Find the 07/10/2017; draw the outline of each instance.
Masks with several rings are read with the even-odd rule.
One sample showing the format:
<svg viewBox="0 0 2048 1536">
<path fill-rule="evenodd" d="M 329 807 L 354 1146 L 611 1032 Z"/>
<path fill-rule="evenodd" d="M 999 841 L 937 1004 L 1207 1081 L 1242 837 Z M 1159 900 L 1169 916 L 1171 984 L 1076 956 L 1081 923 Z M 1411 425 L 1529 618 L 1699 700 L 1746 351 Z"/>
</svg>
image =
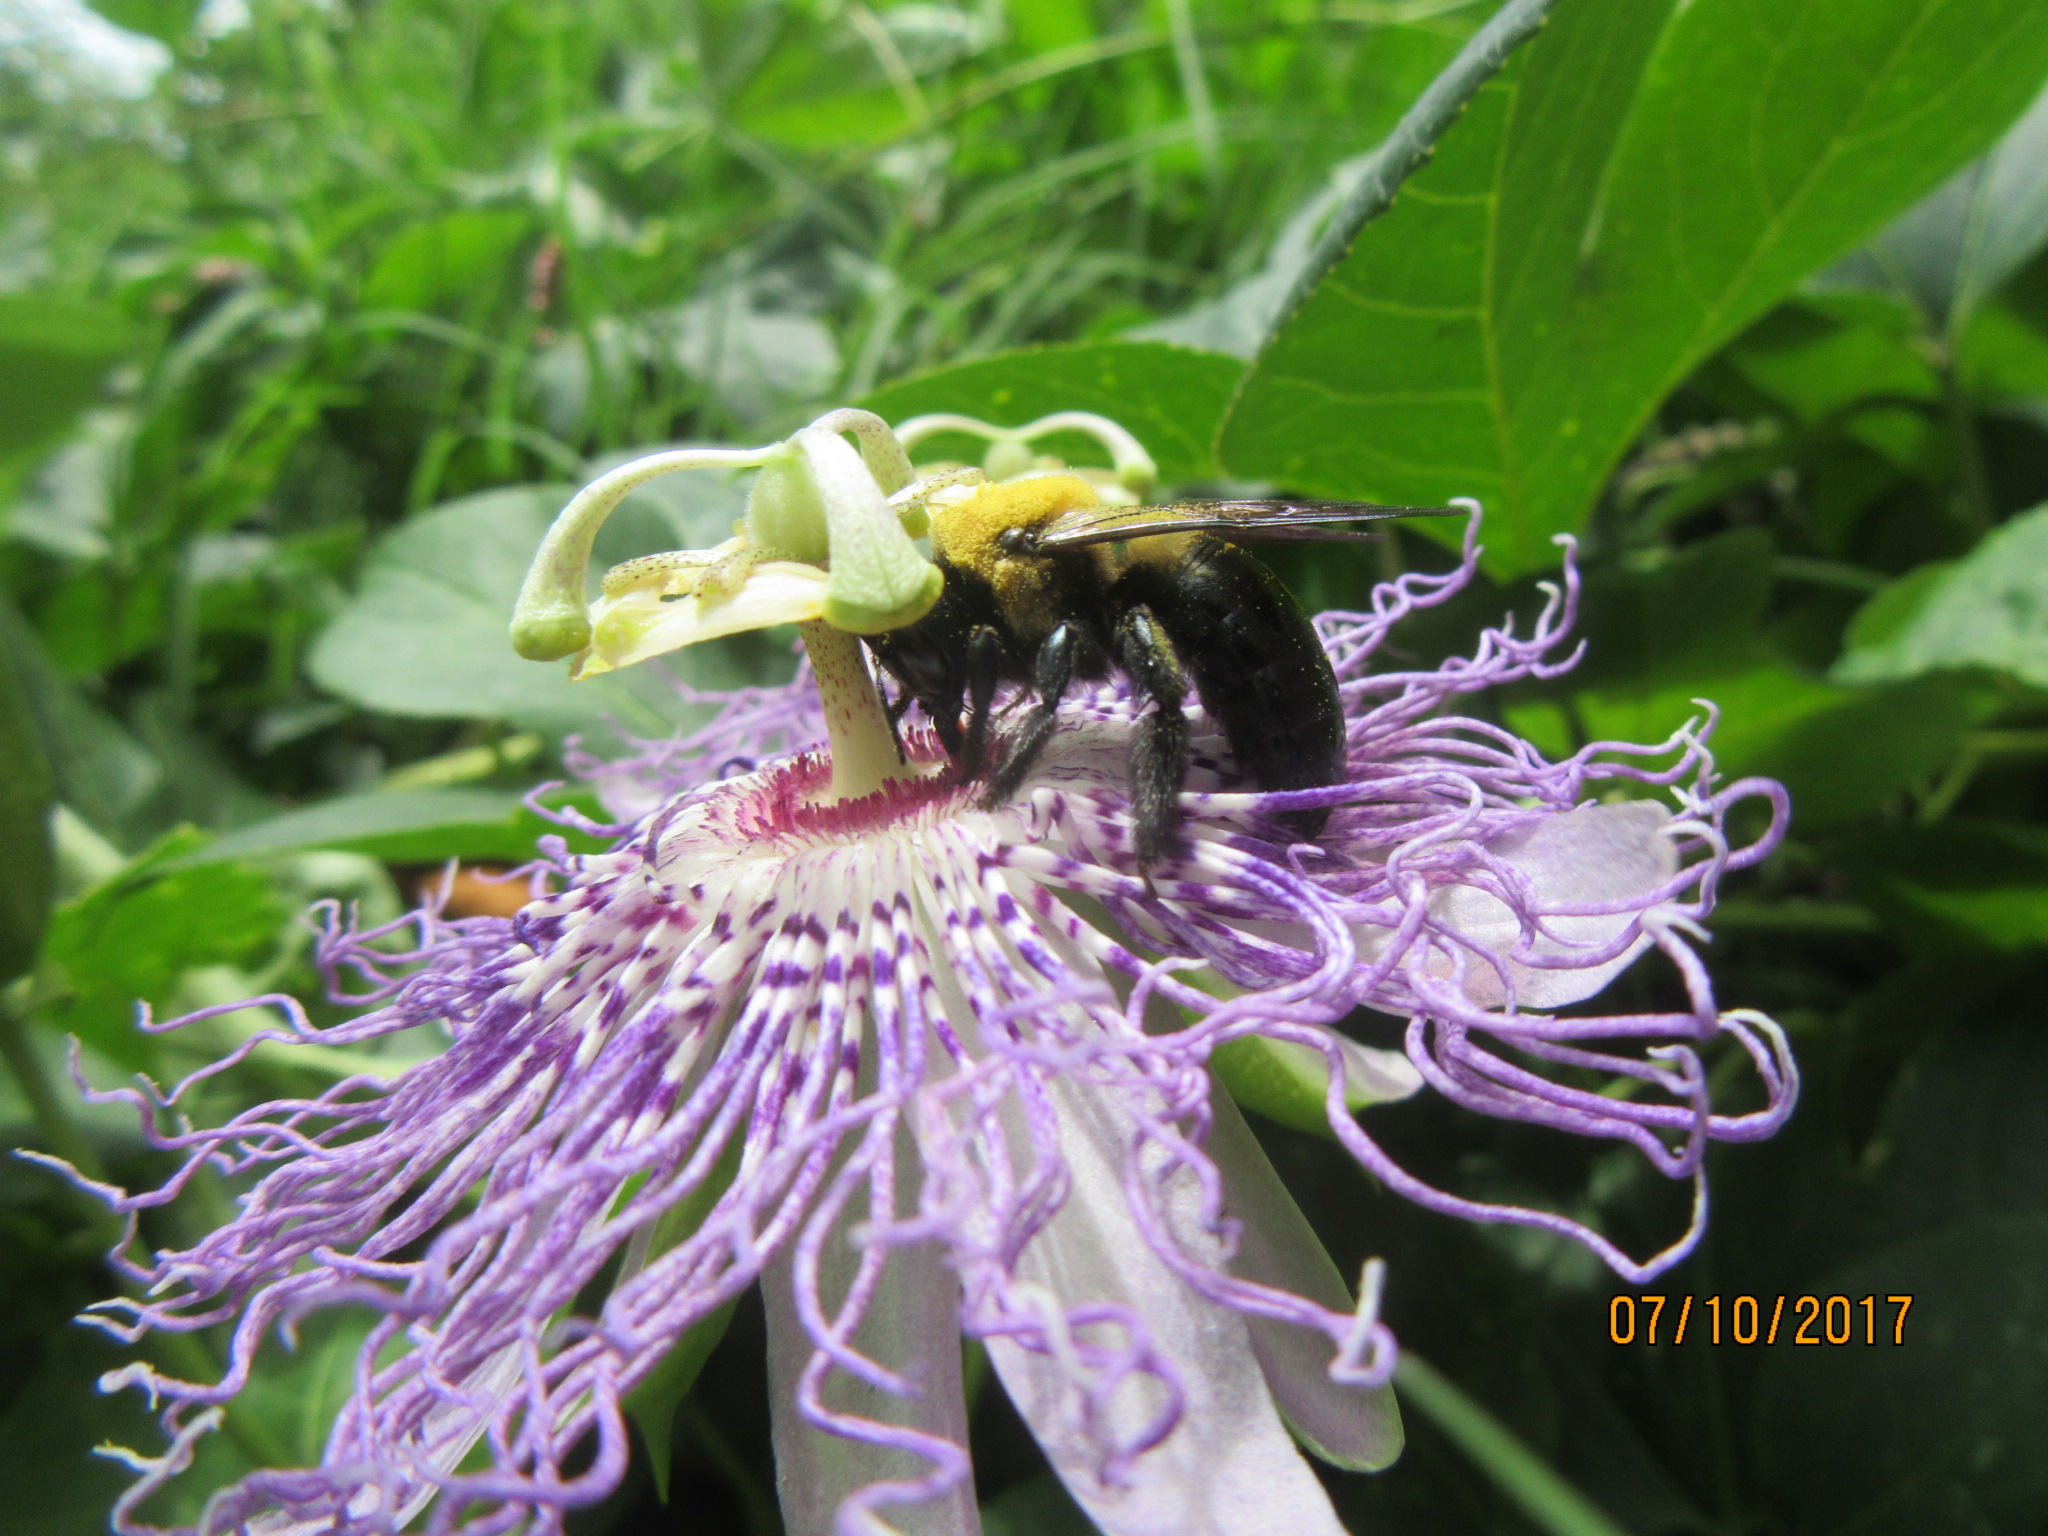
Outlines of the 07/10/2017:
<svg viewBox="0 0 2048 1536">
<path fill-rule="evenodd" d="M 1903 1344 L 1905 1320 L 1913 1302 L 1912 1295 L 1850 1297 L 1803 1295 L 1791 1299 L 1791 1317 L 1786 1316 L 1788 1297 L 1762 1298 L 1750 1295 L 1708 1297 L 1616 1294 L 1609 1302 L 1609 1339 L 1614 1345 L 1657 1344 L 1666 1306 L 1674 1300 L 1680 1303 L 1669 1343 L 1685 1344 L 1689 1331 L 1712 1344 L 1777 1344 L 1782 1323 L 1788 1327 L 1787 1340 L 1794 1344 Z M 1695 1302 L 1708 1317 L 1704 1333 L 1692 1326 Z M 1879 1305 L 1896 1309 L 1886 1328 L 1878 1318 Z M 1862 1312 L 1861 1328 L 1855 1313 Z"/>
</svg>

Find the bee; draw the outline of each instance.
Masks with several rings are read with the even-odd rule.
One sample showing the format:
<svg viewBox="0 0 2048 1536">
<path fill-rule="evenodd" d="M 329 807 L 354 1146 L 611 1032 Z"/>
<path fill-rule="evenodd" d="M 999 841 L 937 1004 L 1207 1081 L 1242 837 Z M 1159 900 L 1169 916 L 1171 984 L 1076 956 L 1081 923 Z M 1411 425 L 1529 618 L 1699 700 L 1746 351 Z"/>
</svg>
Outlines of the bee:
<svg viewBox="0 0 2048 1536">
<path fill-rule="evenodd" d="M 998 747 L 984 803 L 996 803 L 1014 794 L 1053 735 L 1060 701 L 1075 680 L 1101 680 L 1115 667 L 1154 708 L 1140 721 L 1128 762 L 1136 858 L 1143 871 L 1163 857 L 1175 834 L 1180 790 L 1190 762 L 1189 724 L 1182 707 L 1190 686 L 1228 741 L 1237 765 L 1262 791 L 1285 791 L 1332 785 L 1345 776 L 1345 724 L 1334 673 L 1307 617 L 1278 577 L 1239 545 L 1307 540 L 1358 541 L 1378 537 L 1329 525 L 1412 515 L 1449 515 L 1457 509 L 1260 500 L 1187 502 L 1156 506 L 1108 505 L 1078 476 L 1050 474 L 983 486 L 969 497 L 931 508 L 931 547 L 945 583 L 935 608 L 909 626 L 866 637 L 877 664 L 899 684 L 892 722 L 915 701 L 931 720 L 963 783 L 978 777 Z M 992 743 L 994 694 L 1005 682 L 1028 686 L 1036 701 L 1015 731 Z M 1286 813 L 1281 820 L 1304 839 L 1319 834 L 1329 811 L 1313 808 Z"/>
</svg>

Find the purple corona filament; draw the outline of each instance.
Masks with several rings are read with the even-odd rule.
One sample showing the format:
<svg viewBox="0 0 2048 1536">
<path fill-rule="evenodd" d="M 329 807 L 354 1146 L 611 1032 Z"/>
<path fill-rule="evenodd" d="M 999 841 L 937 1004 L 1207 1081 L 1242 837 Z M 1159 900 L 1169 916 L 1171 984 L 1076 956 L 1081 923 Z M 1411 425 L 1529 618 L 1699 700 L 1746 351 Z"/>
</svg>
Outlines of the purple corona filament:
<svg viewBox="0 0 2048 1536">
<path fill-rule="evenodd" d="M 1117 682 L 1076 693 L 1045 758 L 1011 803 L 987 810 L 943 773 L 821 808 L 820 713 L 808 684 L 733 694 L 706 728 L 624 764 L 589 765 L 626 827 L 609 853 L 545 858 L 543 892 L 515 918 L 449 920 L 433 909 L 363 932 L 329 908 L 317 950 L 332 982 L 368 1011 L 320 1029 L 286 996 L 263 999 L 281 1021 L 178 1088 L 87 1091 L 135 1105 L 151 1144 L 183 1159 L 164 1186 L 139 1194 L 93 1185 L 130 1223 L 115 1260 L 142 1297 L 102 1303 L 94 1320 L 123 1338 L 233 1324 L 224 1379 L 183 1382 L 136 1363 L 106 1379 L 149 1389 L 172 1439 L 116 1513 L 119 1531 L 149 1530 L 140 1507 L 245 1384 L 261 1339 L 321 1308 L 361 1307 L 375 1320 L 318 1467 L 258 1471 L 213 1498 L 205 1532 L 547 1531 L 618 1484 L 629 1452 L 623 1399 L 687 1332 L 757 1281 L 767 1297 L 778 1453 L 792 1530 L 977 1530 L 955 1335 L 977 1337 L 1061 1476 L 1104 1530 L 1341 1531 L 1282 1423 L 1344 1465 L 1382 1464 L 1388 1427 L 1365 1407 L 1395 1360 L 1371 1271 L 1362 1301 L 1317 1281 L 1266 1168 L 1207 1071 L 1219 1045 L 1253 1035 L 1310 1049 L 1330 1066 L 1329 1127 L 1365 1170 L 1433 1211 L 1568 1235 L 1638 1282 L 1689 1253 L 1704 1222 L 1706 1145 L 1769 1136 L 1791 1111 L 1798 1077 L 1778 1027 L 1757 1013 L 1721 1010 L 1693 946 L 1724 874 L 1763 859 L 1782 837 L 1789 806 L 1775 782 L 1717 783 L 1708 746 L 1712 712 L 1655 747 L 1599 742 L 1559 762 L 1456 706 L 1478 690 L 1567 672 L 1578 578 L 1571 561 L 1529 635 L 1489 629 L 1473 654 L 1427 670 L 1369 670 L 1395 623 L 1458 592 L 1477 559 L 1471 533 L 1458 569 L 1379 585 L 1369 611 L 1320 617 L 1349 720 L 1346 783 L 1277 795 L 1248 790 L 1199 716 L 1180 847 L 1144 880 L 1134 866 L 1124 773 L 1138 702 Z M 1693 1191 L 1692 1218 L 1666 1249 L 1640 1261 L 1566 1215 L 1472 1200 L 1422 1182 L 1386 1155 L 1343 1088 L 1373 1058 L 1394 1096 L 1421 1085 L 1480 1113 L 1624 1143 Z M 191 1129 L 175 1107 L 194 1082 L 240 1060 L 261 1040 L 355 1045 L 422 1028 L 449 1041 L 431 1060 Z M 205 1167 L 244 1188 L 237 1215 L 188 1250 L 134 1255 L 135 1216 L 174 1198 Z M 1674 1012 L 1557 1016 L 1652 948 L 1677 967 L 1687 1004 Z M 1755 1069 L 1759 1108 L 1717 1110 L 1701 1051 L 1723 1036 Z M 1330 1027 L 1359 1005 L 1407 1019 L 1404 1055 L 1364 1052 Z M 1278 843 L 1269 812 L 1318 805 L 1334 813 L 1317 845 Z M 1723 819 L 1744 798 L 1769 811 L 1757 841 L 1731 849 Z M 618 1277 L 593 1317 L 573 1304 L 615 1256 Z M 1196 963 L 1230 984 L 1226 1000 L 1190 983 Z M 911 726 L 911 757 L 938 762 L 931 731 Z M 1591 1090 L 1587 1073 L 1635 1081 L 1625 1097 Z"/>
</svg>

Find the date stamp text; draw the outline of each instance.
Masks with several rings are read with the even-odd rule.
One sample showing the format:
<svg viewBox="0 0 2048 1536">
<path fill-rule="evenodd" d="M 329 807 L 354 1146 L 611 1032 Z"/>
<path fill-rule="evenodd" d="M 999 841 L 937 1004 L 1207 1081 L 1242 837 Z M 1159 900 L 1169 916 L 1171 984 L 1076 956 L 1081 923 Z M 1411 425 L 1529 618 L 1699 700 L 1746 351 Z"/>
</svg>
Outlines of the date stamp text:
<svg viewBox="0 0 2048 1536">
<path fill-rule="evenodd" d="M 1609 1340 L 1615 1345 L 1703 1342 L 1712 1344 L 1775 1345 L 1782 1339 L 1795 1345 L 1904 1345 L 1906 1320 L 1914 1299 L 1911 1295 L 1786 1295 L 1684 1296 L 1615 1294 L 1609 1304 Z"/>
</svg>

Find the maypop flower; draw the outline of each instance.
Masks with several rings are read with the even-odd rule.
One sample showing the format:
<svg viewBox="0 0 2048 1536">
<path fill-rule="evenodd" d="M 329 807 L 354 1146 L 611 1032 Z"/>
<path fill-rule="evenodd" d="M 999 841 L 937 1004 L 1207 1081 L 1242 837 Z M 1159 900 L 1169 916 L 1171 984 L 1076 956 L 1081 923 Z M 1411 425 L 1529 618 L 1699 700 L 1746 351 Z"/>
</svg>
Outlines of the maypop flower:
<svg viewBox="0 0 2048 1536">
<path fill-rule="evenodd" d="M 1141 704 L 1120 680 L 1077 688 L 1026 781 L 996 804 L 951 772 L 932 722 L 906 717 L 898 744 L 858 636 L 914 622 L 938 596 L 938 573 L 915 543 L 928 512 L 996 477 L 1038 472 L 1029 440 L 1053 425 L 1098 431 L 1117 461 L 1100 491 L 1129 501 L 1151 489 L 1151 462 L 1120 428 L 1074 415 L 1012 433 L 950 418 L 994 442 L 986 466 L 916 473 L 903 446 L 936 427 L 841 411 L 759 452 L 679 451 L 625 466 L 576 497 L 542 548 L 513 625 L 519 649 L 591 672 L 756 624 L 798 622 L 817 681 L 732 696 L 712 725 L 600 778 L 626 822 L 609 853 L 545 858 L 532 903 L 510 921 L 414 913 L 406 952 L 329 914 L 319 954 L 369 1008 L 353 1021 L 317 1030 L 288 997 L 262 1039 L 352 1045 L 411 1029 L 446 1033 L 447 1048 L 423 1063 L 191 1129 L 152 1086 L 117 1089 L 180 1168 L 156 1191 L 100 1191 L 130 1222 L 212 1168 L 243 1183 L 237 1213 L 191 1249 L 115 1257 L 139 1292 L 94 1311 L 120 1337 L 234 1325 L 222 1380 L 180 1381 L 139 1363 L 106 1378 L 151 1392 L 172 1440 L 116 1511 L 121 1532 L 246 1383 L 261 1339 L 321 1308 L 364 1308 L 375 1319 L 318 1467 L 258 1471 L 212 1498 L 203 1532 L 547 1531 L 618 1484 L 628 1457 L 628 1394 L 707 1349 L 734 1298 L 758 1281 L 766 1298 L 778 1484 L 790 1532 L 977 1531 L 958 1337 L 974 1338 L 1074 1496 L 1106 1533 L 1340 1533 L 1298 1444 L 1345 1468 L 1384 1467 L 1401 1447 L 1376 1260 L 1353 1298 L 1216 1079 L 1285 1114 L 1309 1104 L 1365 1170 L 1432 1210 L 1572 1236 L 1635 1281 L 1675 1263 L 1700 1235 L 1706 1144 L 1768 1136 L 1791 1110 L 1796 1070 L 1771 1020 L 1721 1008 L 1692 947 L 1724 872 L 1756 863 L 1783 834 L 1786 795 L 1762 779 L 1718 787 L 1706 744 L 1712 713 L 1655 748 L 1601 742 L 1554 764 L 1506 730 L 1454 708 L 1479 689 L 1563 672 L 1578 583 L 1570 558 L 1531 634 L 1487 630 L 1473 655 L 1426 670 L 1369 670 L 1394 624 L 1455 594 L 1474 572 L 1477 507 L 1458 569 L 1378 585 L 1370 609 L 1317 619 L 1344 701 L 1349 774 L 1330 788 L 1254 793 L 1197 710 L 1178 841 L 1145 872 L 1135 863 L 1126 769 Z M 1638 1262 L 1569 1216 L 1454 1196 L 1392 1162 L 1358 1111 L 1427 1087 L 1478 1112 L 1627 1144 L 1693 1192 L 1693 1219 L 1665 1250 Z M 630 561 L 586 605 L 584 568 L 597 525 L 629 488 L 665 468 L 759 467 L 746 519 L 726 546 Z M 1679 1012 L 1559 1017 L 1651 948 L 1676 965 L 1689 1003 Z M 1762 1108 L 1717 1112 L 1702 1052 L 1719 1038 L 1746 1054 L 1762 1084 Z M 1332 1026 L 1359 1006 L 1406 1018 L 1404 1051 L 1368 1050 Z M 1731 849 L 1723 818 L 1745 796 L 1767 803 L 1769 830 Z M 1296 843 L 1278 813 L 1328 808 L 1320 841 Z"/>
</svg>

